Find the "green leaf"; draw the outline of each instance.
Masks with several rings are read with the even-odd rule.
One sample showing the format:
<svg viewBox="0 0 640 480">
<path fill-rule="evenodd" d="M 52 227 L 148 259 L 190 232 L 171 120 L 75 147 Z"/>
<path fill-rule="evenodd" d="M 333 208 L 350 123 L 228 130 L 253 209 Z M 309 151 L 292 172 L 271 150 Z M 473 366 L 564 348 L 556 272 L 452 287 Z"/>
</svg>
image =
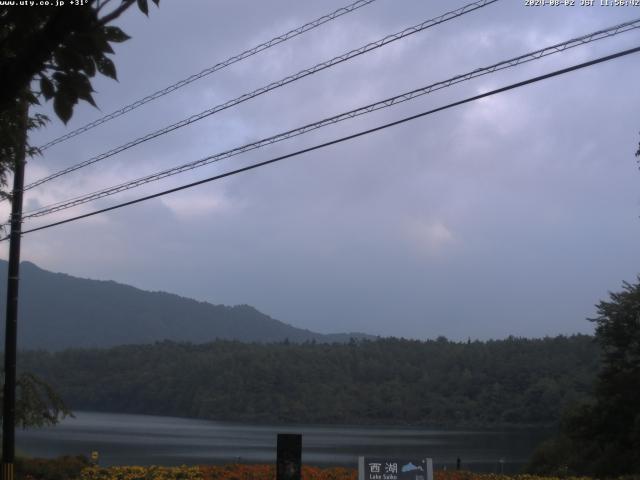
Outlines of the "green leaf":
<svg viewBox="0 0 640 480">
<path fill-rule="evenodd" d="M 96 108 L 98 108 L 98 107 L 90 92 L 83 91 L 78 93 L 78 97 L 81 99 L 86 101 Z"/>
<path fill-rule="evenodd" d="M 72 77 L 70 82 L 70 86 L 74 91 L 77 97 L 86 101 L 92 105 L 97 108 L 97 106 L 91 94 L 94 91 L 89 80 L 87 76 L 78 73 Z"/>
<path fill-rule="evenodd" d="M 66 85 L 60 86 L 60 90 L 56 93 L 56 97 L 60 96 L 64 98 L 69 104 L 70 102 L 71 107 L 78 103 L 79 93 L 78 91 L 74 89 L 68 84 Z"/>
<path fill-rule="evenodd" d="M 92 36 L 92 32 L 73 32 L 66 40 L 65 45 L 70 48 L 82 55 L 91 55 L 95 50 L 95 46 L 93 42 Z"/>
<path fill-rule="evenodd" d="M 143 13 L 148 16 L 148 5 L 147 0 L 137 0 L 137 3 L 140 10 Z"/>
<path fill-rule="evenodd" d="M 75 103 L 79 99 L 83 99 L 97 108 L 97 106 L 91 94 L 94 91 L 88 77 L 82 73 L 78 72 L 70 72 L 64 79 L 64 83 L 61 87 Z"/>
<path fill-rule="evenodd" d="M 83 68 L 84 61 L 84 57 L 80 54 L 71 48 L 63 46 L 57 49 L 54 53 L 54 59 L 57 65 L 61 67 L 64 70 L 79 69 Z"/>
<path fill-rule="evenodd" d="M 114 26 L 107 26 L 104 28 L 105 36 L 106 40 L 110 42 L 120 43 L 125 41 L 131 38 L 119 28 Z"/>
<path fill-rule="evenodd" d="M 117 80 L 116 68 L 114 64 L 108 57 L 103 56 L 98 59 L 96 63 L 97 65 L 98 71 L 104 75 Z"/>
<path fill-rule="evenodd" d="M 66 124 L 71 117 L 73 112 L 73 107 L 74 103 L 68 96 L 63 94 L 63 92 L 58 92 L 55 96 L 53 104 L 56 115 Z"/>
<path fill-rule="evenodd" d="M 96 71 L 96 67 L 94 62 L 92 58 L 88 57 L 84 60 L 83 69 L 89 77 L 91 77 L 95 76 Z"/>
<path fill-rule="evenodd" d="M 43 75 L 40 79 L 40 88 L 42 93 L 46 100 L 50 99 L 54 96 L 55 90 L 53 83 L 50 79 Z"/>
<path fill-rule="evenodd" d="M 49 120 L 49 118 L 45 115 L 40 113 L 36 113 L 33 117 L 29 117 L 28 122 L 28 128 L 29 130 L 34 129 L 38 129 L 44 127 Z"/>
<path fill-rule="evenodd" d="M 101 29 L 94 31 L 90 38 L 90 41 L 92 45 L 92 51 L 95 53 L 93 54 L 100 53 L 104 54 L 104 52 L 109 53 L 114 53 L 113 49 L 107 40 L 106 30 Z"/>
<path fill-rule="evenodd" d="M 101 37 L 101 44 L 100 42 L 101 47 L 100 48 L 102 52 L 111 53 L 111 54 L 115 53 L 111 46 L 106 40 L 107 39 L 103 37 L 102 39 Z"/>
</svg>

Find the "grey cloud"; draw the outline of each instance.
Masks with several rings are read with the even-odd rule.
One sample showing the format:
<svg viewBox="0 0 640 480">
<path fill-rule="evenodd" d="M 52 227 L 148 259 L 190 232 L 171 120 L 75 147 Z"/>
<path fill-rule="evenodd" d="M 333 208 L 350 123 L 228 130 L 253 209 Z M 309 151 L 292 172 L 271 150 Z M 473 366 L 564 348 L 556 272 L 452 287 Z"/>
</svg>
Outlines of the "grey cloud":
<svg viewBox="0 0 640 480">
<path fill-rule="evenodd" d="M 636 113 L 640 93 L 633 86 L 640 69 L 636 56 L 445 112 L 370 136 L 153 202 L 26 236 L 23 257 L 50 269 L 87 277 L 110 279 L 220 303 L 248 303 L 285 322 L 323 332 L 352 330 L 425 338 L 442 334 L 459 339 L 588 332 L 593 327 L 583 319 L 593 313 L 593 304 L 636 274 L 638 262 L 638 172 L 633 156 L 640 127 Z M 241 105 L 58 181 L 30 195 L 30 205 L 81 193 L 207 155 L 363 104 L 632 18 L 636 11 L 602 7 L 526 8 L 518 1 L 505 1 Z M 100 79 L 97 100 L 105 113 L 278 33 L 342 5 L 340 1 L 302 3 L 284 0 L 271 2 L 166 2 L 147 19 L 132 13 L 126 17 L 124 29 L 134 37 L 116 51 L 120 83 Z M 271 51 L 207 78 L 117 121 L 51 149 L 32 171 L 56 170 L 322 60 L 458 6 L 448 1 L 381 1 Z M 127 199 L 308 146 L 634 44 L 638 33 L 629 34 L 438 92 L 421 99 L 183 175 L 97 204 Z M 44 141 L 66 131 L 56 121 L 33 139 Z M 99 114 L 83 105 L 69 129 L 92 119 Z"/>
</svg>

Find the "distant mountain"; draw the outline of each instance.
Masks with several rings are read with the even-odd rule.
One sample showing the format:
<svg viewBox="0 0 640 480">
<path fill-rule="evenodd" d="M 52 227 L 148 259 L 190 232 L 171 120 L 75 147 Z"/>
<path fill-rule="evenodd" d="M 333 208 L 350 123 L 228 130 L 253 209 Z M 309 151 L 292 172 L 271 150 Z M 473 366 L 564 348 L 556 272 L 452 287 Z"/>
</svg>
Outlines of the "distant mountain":
<svg viewBox="0 0 640 480">
<path fill-rule="evenodd" d="M 230 306 L 210 304 L 168 293 L 146 291 L 111 281 L 102 281 L 78 278 L 65 274 L 46 271 L 29 262 L 22 262 L 21 269 L 18 339 L 20 349 L 32 349 L 59 350 L 71 347 L 108 347 L 127 344 L 142 344 L 165 340 L 201 343 L 219 339 L 237 340 L 245 342 L 278 342 L 287 339 L 292 342 L 316 341 L 321 342 L 347 342 L 351 338 L 373 337 L 358 333 L 324 335 L 295 327 L 274 319 L 248 305 Z M 0 260 L 0 318 L 2 322 L 0 337 L 4 343 L 5 294 L 8 262 Z"/>
</svg>

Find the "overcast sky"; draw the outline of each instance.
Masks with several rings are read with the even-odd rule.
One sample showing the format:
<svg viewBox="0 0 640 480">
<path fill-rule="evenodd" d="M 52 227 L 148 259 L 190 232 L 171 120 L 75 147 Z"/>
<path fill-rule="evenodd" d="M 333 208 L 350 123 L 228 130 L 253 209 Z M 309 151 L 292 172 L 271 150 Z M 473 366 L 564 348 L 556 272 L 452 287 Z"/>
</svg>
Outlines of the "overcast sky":
<svg viewBox="0 0 640 480">
<path fill-rule="evenodd" d="M 640 175 L 634 156 L 640 137 L 640 53 L 439 113 L 371 135 L 142 204 L 24 236 L 21 257 L 46 269 L 89 278 L 114 280 L 148 290 L 161 290 L 217 304 L 249 304 L 286 323 L 320 332 L 361 331 L 372 334 L 427 338 L 443 335 L 454 339 L 552 335 L 594 331 L 586 317 L 595 315 L 594 304 L 640 272 Z M 526 7 L 523 0 L 503 0 L 259 97 L 28 192 L 24 209 L 28 210 L 206 156 L 310 122 L 640 16 L 638 7 Z M 244 50 L 346 4 L 349 0 L 189 1 L 165 0 L 146 17 L 133 8 L 118 23 L 133 38 L 115 50 L 119 82 L 97 77 L 95 98 L 102 111 L 82 105 L 66 127 L 57 118 L 30 139 L 36 146 Z M 364 44 L 464 5 L 465 1 L 378 0 L 368 6 L 181 89 L 116 120 L 52 148 L 27 165 L 27 181 L 31 181 Z M 169 188 L 365 129 L 543 73 L 640 44 L 640 29 L 454 86 L 403 104 L 26 224 L 28 228 Z"/>
</svg>

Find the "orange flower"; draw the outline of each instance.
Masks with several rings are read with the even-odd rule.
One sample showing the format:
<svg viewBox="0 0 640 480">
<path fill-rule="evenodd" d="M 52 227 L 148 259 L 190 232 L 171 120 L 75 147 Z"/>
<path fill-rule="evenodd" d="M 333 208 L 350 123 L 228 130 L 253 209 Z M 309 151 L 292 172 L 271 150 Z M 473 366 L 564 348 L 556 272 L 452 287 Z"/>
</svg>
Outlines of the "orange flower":
<svg viewBox="0 0 640 480">
<path fill-rule="evenodd" d="M 203 480 L 273 480 L 276 475 L 276 470 L 274 465 L 224 465 L 222 466 L 200 466 Z M 323 468 L 307 466 L 302 466 L 302 480 L 357 480 L 357 470 L 348 468 Z"/>
</svg>

